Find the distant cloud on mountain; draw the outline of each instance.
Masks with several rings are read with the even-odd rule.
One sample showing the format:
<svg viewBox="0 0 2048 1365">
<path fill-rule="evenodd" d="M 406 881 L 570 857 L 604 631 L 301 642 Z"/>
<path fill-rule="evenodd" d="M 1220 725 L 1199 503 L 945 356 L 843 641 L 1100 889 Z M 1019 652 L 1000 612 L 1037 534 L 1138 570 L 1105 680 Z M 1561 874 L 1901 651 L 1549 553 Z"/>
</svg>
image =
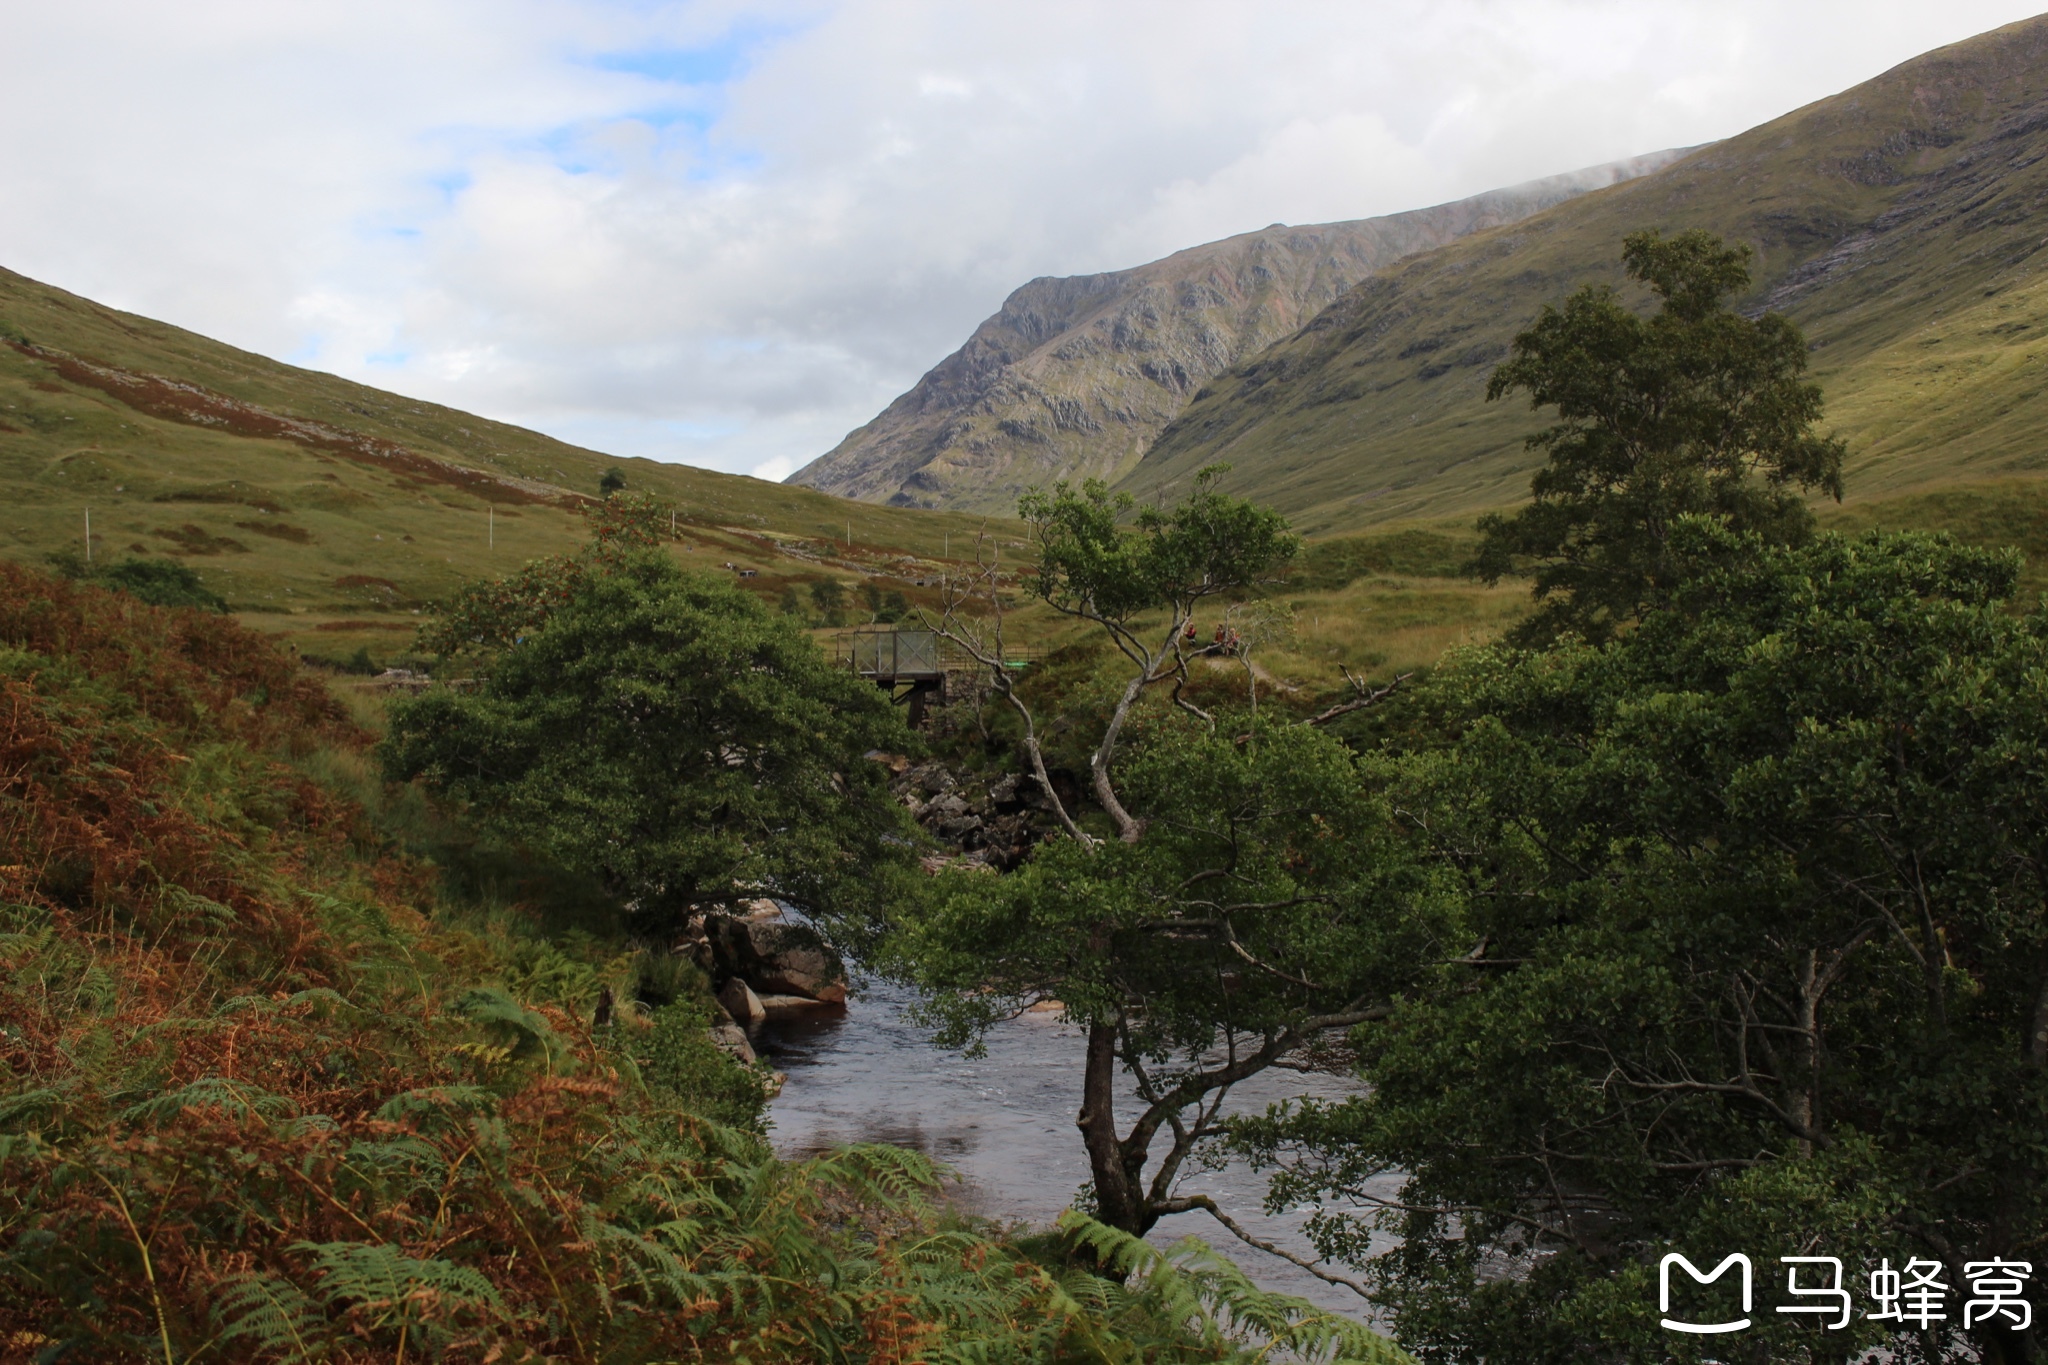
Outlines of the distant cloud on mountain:
<svg viewBox="0 0 2048 1365">
<path fill-rule="evenodd" d="M 815 457 L 905 389 L 1029 277 L 1120 268 L 1275 221 L 1306 223 L 1388 214 L 1623 156 L 1726 136 L 1941 44 L 2026 15 L 2028 6 L 1994 0 L 1638 3 L 1628 0 L 1476 0 L 995 4 L 916 0 L 576 4 L 535 0 L 72 1 L 10 10 L 5 64 L 12 131 L 0 144 L 0 265 L 255 349 L 611 449 L 776 477 Z"/>
</svg>

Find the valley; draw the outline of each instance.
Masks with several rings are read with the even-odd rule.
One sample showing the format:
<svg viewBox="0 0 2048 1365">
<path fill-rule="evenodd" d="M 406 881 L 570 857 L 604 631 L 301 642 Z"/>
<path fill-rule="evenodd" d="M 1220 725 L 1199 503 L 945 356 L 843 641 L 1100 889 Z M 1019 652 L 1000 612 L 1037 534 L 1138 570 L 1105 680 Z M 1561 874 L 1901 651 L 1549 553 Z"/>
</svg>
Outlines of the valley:
<svg viewBox="0 0 2048 1365">
<path fill-rule="evenodd" d="M 2005 1266 L 2048 1239 L 2048 865 L 2048 227 L 2048 16 L 1947 47 L 1743 134 L 1388 217 L 1251 231 L 1108 274 L 1034 279 L 878 416 L 781 484 L 606 453 L 257 355 L 0 269 L 0 1228 L 0 1359 L 654 1362 L 1454 1362 L 1673 1359 L 1669 1248 L 1930 1267 Z M 1752 1361 L 2038 1361 L 2032 1316 L 1918 1332 L 1868 1312 L 1824 1339 L 1763 1307 L 1737 1327 Z M 855 630 L 914 631 L 916 705 L 857 666 Z M 1588 283 L 1619 299 L 1548 352 L 1516 339 Z M 1522 385 L 1555 384 L 1541 409 L 1484 396 L 1512 346 Z"/>
</svg>

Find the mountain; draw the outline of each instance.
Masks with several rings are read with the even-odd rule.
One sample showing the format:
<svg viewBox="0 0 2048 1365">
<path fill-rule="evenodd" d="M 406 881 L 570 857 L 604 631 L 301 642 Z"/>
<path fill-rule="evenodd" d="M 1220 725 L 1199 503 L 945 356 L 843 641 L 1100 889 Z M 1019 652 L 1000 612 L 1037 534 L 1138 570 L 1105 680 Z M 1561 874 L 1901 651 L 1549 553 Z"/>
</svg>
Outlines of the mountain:
<svg viewBox="0 0 2048 1365">
<path fill-rule="evenodd" d="M 569 549 L 585 536 L 580 515 L 606 470 L 619 470 L 630 488 L 674 501 L 686 553 L 707 565 L 755 568 L 750 584 L 772 597 L 790 580 L 889 569 L 914 589 L 917 562 L 969 547 L 983 518 L 881 508 L 784 485 L 645 460 L 613 458 L 516 427 L 275 361 L 0 270 L 0 557 L 35 562 L 55 551 L 83 552 L 89 514 L 95 559 L 176 556 L 249 620 L 327 656 L 372 643 L 382 656 L 409 640 L 416 608 L 470 577 L 509 571 L 532 557 Z"/>
<path fill-rule="evenodd" d="M 1703 227 L 1754 247 L 1756 286 L 1745 307 L 1782 309 L 1806 328 L 1832 424 L 1849 441 L 1851 496 L 1889 495 L 1933 483 L 2034 475 L 2048 467 L 2048 288 L 2042 208 L 2048 204 L 2048 17 L 2027 20 L 1917 58 L 1853 89 L 1686 156 L 1662 170 L 1410 258 L 1364 280 L 1293 336 L 1215 377 L 1159 437 L 1121 485 L 1143 497 L 1182 486 L 1200 467 L 1231 463 L 1228 485 L 1281 507 L 1311 534 L 1421 517 L 1459 516 L 1524 499 L 1534 461 L 1522 438 L 1541 423 L 1521 402 L 1485 403 L 1485 380 L 1516 332 L 1583 282 L 1622 284 L 1621 239 L 1633 229 Z"/>
<path fill-rule="evenodd" d="M 1279 225 L 1199 246 L 1133 269 L 1083 276 L 1035 279 L 1017 290 L 964 344 L 870 422 L 788 480 L 853 498 L 902 506 L 1010 512 L 1020 491 L 1054 477 L 1115 479 L 1126 472 L 1205 380 L 1294 332 L 1355 283 L 1405 256 L 1516 220 L 1594 189 L 1646 174 L 1684 154 L 1673 150 L 1557 176 L 1435 207 L 1371 219 L 1303 227 Z"/>
</svg>

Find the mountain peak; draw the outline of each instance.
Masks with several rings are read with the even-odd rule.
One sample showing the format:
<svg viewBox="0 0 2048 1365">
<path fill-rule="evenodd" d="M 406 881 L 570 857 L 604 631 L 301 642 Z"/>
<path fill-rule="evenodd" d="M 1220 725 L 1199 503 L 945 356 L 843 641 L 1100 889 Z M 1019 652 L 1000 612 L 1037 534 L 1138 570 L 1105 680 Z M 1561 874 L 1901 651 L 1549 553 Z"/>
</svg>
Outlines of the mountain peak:
<svg viewBox="0 0 2048 1365">
<path fill-rule="evenodd" d="M 1118 478 L 1133 468 L 1157 435 L 1211 377 L 1296 331 L 1368 275 L 1417 252 L 1529 216 L 1576 196 L 1652 172 L 1693 149 L 1678 149 L 1601 165 L 1419 210 L 1376 218 L 1305 226 L 1275 223 L 1125 270 L 1072 277 L 1039 277 L 1018 288 L 968 340 L 873 420 L 788 480 L 832 493 L 894 505 L 1008 513 L 1023 490 L 1056 478 Z"/>
</svg>

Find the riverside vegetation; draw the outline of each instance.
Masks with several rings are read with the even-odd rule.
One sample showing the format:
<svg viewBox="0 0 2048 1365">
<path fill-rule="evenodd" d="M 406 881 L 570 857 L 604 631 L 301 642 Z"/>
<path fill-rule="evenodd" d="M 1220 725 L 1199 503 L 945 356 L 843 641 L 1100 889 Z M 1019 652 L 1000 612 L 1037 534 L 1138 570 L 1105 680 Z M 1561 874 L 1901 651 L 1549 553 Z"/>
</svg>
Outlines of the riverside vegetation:
<svg viewBox="0 0 2048 1365">
<path fill-rule="evenodd" d="M 1272 1205 L 1308 1205 L 1325 1278 L 1353 1270 L 1410 1352 L 1436 1361 L 1843 1361 L 1880 1347 L 1906 1362 L 2037 1360 L 2029 1313 L 1909 1327 L 1858 1318 L 1836 1333 L 1778 1314 L 1711 1344 L 1659 1328 L 1655 1264 L 1666 1250 L 1930 1262 L 1956 1287 L 1971 1260 L 2038 1260 L 2048 1226 L 2048 871 L 2041 858 L 2048 733 L 2048 616 L 2014 602 L 2019 556 L 1921 533 L 1827 534 L 1785 484 L 1834 484 L 1842 450 L 1811 431 L 1821 412 L 1796 327 L 1730 308 L 1748 282 L 1747 253 L 1699 232 L 1630 237 L 1626 265 L 1663 303 L 1641 319 L 1590 287 L 1520 335 L 1496 385 L 1558 412 L 1530 508 L 1486 523 L 1476 569 L 1531 573 L 1546 604 L 1514 641 L 1452 653 L 1427 680 L 1388 682 L 1319 708 L 1202 670 L 1230 642 L 1228 601 L 1297 552 L 1279 519 L 1202 479 L 1179 506 L 1137 513 L 1098 484 L 1028 498 L 1044 604 L 1098 628 L 1119 674 L 1075 689 L 1076 706 L 994 671 L 1019 763 L 1088 802 L 1057 811 L 1066 833 L 1009 876 L 951 873 L 894 913 L 890 966 L 924 987 L 944 1041 L 969 1042 L 997 1020 L 1053 998 L 1087 1034 L 1080 1138 L 1095 1176 L 1081 1201 L 1106 1224 L 1141 1233 L 1164 1217 L 1201 1212 L 1243 1235 L 1199 1189 L 1204 1154 L 1233 1150 L 1273 1170 Z M 1262 1068 L 1344 1056 L 1368 1087 L 1350 1102 L 1282 1106 L 1254 1120 L 1223 1115 L 1228 1087 Z M 1004 597 L 993 587 L 959 597 L 940 626 L 977 657 L 1001 659 Z M 1112 1076 L 1133 1075 L 1139 1101 L 1119 1126 Z"/>
<path fill-rule="evenodd" d="M 0 952 L 7 962 L 0 1030 L 0 1354 L 20 1360 L 540 1360 L 598 1361 L 1227 1360 L 1247 1341 L 1282 1341 L 1312 1359 L 1395 1359 L 1361 1328 L 1257 1291 L 1233 1268 L 1192 1245 L 1162 1253 L 1078 1217 L 1032 1245 L 998 1240 L 946 1217 L 929 1197 L 939 1173 L 913 1153 L 866 1147 L 794 1165 L 773 1160 L 761 1139 L 762 1077 L 711 1046 L 701 980 L 679 959 L 634 951 L 616 924 L 617 902 L 567 857 L 556 865 L 490 842 L 451 810 L 375 780 L 365 733 L 285 651 L 215 612 L 146 606 L 129 595 L 0 565 Z M 608 992 L 621 1003 L 605 1021 L 591 1007 Z"/>
<path fill-rule="evenodd" d="M 1546 604 L 1515 639 L 1454 652 L 1425 677 L 1352 678 L 1336 697 L 1288 693 L 1261 676 L 1259 590 L 1306 556 L 1279 516 L 1201 479 L 1180 503 L 1138 510 L 1096 483 L 1027 497 L 1035 572 L 1013 578 L 996 554 L 950 587 L 935 626 L 989 666 L 978 718 L 944 742 L 1027 775 L 1057 830 L 1009 872 L 920 864 L 920 838 L 861 751 L 912 747 L 880 702 L 806 653 L 798 623 L 736 587 L 690 576 L 658 545 L 658 508 L 616 501 L 586 551 L 466 593 L 427 635 L 479 681 L 400 705 L 383 751 L 387 774 L 460 797 L 483 827 L 597 884 L 642 943 L 659 948 L 685 911 L 775 889 L 870 967 L 918 985 L 944 1045 L 1052 999 L 1083 1032 L 1079 1134 L 1092 1174 L 1057 1246 L 988 1244 L 1055 1281 L 1127 1296 L 1138 1236 L 1188 1214 L 1253 1241 L 1200 1187 L 1211 1161 L 1233 1152 L 1270 1169 L 1274 1205 L 1312 1204 L 1313 1271 L 1372 1298 L 1403 1348 L 1261 1295 L 1230 1305 L 1224 1325 L 1172 1316 L 1219 1351 L 1275 1321 L 1313 1352 L 1440 1361 L 1844 1361 L 1879 1347 L 1908 1362 L 2036 1360 L 2036 1331 L 2012 1316 L 1907 1329 L 1860 1317 L 1838 1332 L 1776 1314 L 1711 1345 L 1661 1329 L 1653 1265 L 1666 1250 L 1929 1261 L 1953 1287 L 1973 1260 L 2034 1260 L 2048 1230 L 2048 925 L 2040 787 L 2048 771 L 2048 618 L 2017 606 L 2018 555 L 1915 532 L 1828 533 L 1784 484 L 1831 485 L 1838 466 L 1795 327 L 1736 313 L 1748 258 L 1702 232 L 1628 240 L 1626 266 L 1662 303 L 1642 318 L 1589 288 L 1519 336 L 1498 388 L 1557 411 L 1533 505 L 1483 528 L 1474 568 L 1531 574 Z M 1228 1089 L 1265 1067 L 1355 1067 L 1358 1097 L 1229 1118 Z M 1021 674 L 1002 665 L 1019 597 L 1096 635 Z M 858 1256 L 886 1246 L 893 1206 L 841 1220 Z M 986 1325 L 954 1317 L 905 1352 L 936 1358 Z M 1120 1073 L 1139 1097 L 1119 1116 Z"/>
<path fill-rule="evenodd" d="M 2033 1330 L 1952 1320 L 1924 1333 L 1861 1320 L 1838 1335 L 1769 1315 L 1711 1345 L 1658 1329 L 1652 1266 L 1663 1249 L 1933 1260 L 2040 1259 L 2048 1189 L 2047 620 L 2017 602 L 2022 564 L 1939 534 L 1826 531 L 1870 515 L 1852 506 L 1816 516 L 1789 486 L 1833 489 L 1841 450 L 1814 434 L 1819 405 L 1797 328 L 1740 313 L 1751 262 L 1703 234 L 1632 237 L 1623 258 L 1662 307 L 1583 292 L 1514 340 L 1500 390 L 1556 407 L 1524 513 L 1306 544 L 1211 472 L 1141 511 L 1099 485 L 1053 487 L 1025 500 L 1022 521 L 942 542 L 936 589 L 904 567 L 903 605 L 994 664 L 1020 629 L 1054 649 L 1024 674 L 990 668 L 951 761 L 1007 767 L 1035 785 L 1057 834 L 1006 873 L 940 867 L 868 754 L 917 744 L 873 692 L 825 665 L 782 584 L 705 574 L 669 503 L 637 495 L 631 475 L 523 570 L 454 587 L 413 648 L 467 680 L 392 705 L 381 743 L 285 652 L 197 597 L 215 590 L 158 564 L 67 563 L 68 580 L 1 567 L 0 1350 L 40 1359 L 1401 1360 L 1402 1350 L 1354 1323 L 1260 1291 L 1198 1244 L 1153 1251 L 1139 1237 L 1184 1214 L 1238 1233 L 1199 1188 L 1207 1163 L 1230 1151 L 1272 1170 L 1272 1200 L 1312 1205 L 1317 1274 L 1357 1284 L 1415 1359 L 1840 1361 L 1881 1346 L 1903 1361 L 2034 1361 Z M 1057 1229 L 1012 1238 L 954 1219 L 913 1154 L 865 1147 L 802 1164 L 776 1161 L 761 1140 L 763 1077 L 713 1046 L 707 982 L 673 951 L 690 915 L 767 892 L 786 899 L 869 968 L 917 984 L 944 1042 L 1055 998 L 1089 1040 L 1078 1067 L 1091 1181 Z M 1539 612 L 1513 638 L 1438 655 L 1442 635 L 1374 660 L 1321 653 L 1317 607 L 1362 595 L 1390 617 L 1404 598 L 1442 593 L 1506 627 L 1526 610 L 1513 582 L 1485 589 L 1442 576 L 1468 558 L 1481 573 L 1535 576 Z M 1288 1106 L 1250 1120 L 1224 1114 L 1228 1089 L 1269 1066 L 1351 1067 L 1369 1084 L 1346 1104 Z M 1990 488 L 1946 495 L 1984 541 L 2040 536 L 2027 501 Z M 21 374 L 148 398 L 43 341 L 12 346 Z M 1340 691 L 1288 684 L 1279 673 L 1376 663 Z M 201 505 L 269 526 L 270 491 Z M 1141 1104 L 1118 1120 L 1113 1080 L 1135 1081 Z"/>
</svg>

